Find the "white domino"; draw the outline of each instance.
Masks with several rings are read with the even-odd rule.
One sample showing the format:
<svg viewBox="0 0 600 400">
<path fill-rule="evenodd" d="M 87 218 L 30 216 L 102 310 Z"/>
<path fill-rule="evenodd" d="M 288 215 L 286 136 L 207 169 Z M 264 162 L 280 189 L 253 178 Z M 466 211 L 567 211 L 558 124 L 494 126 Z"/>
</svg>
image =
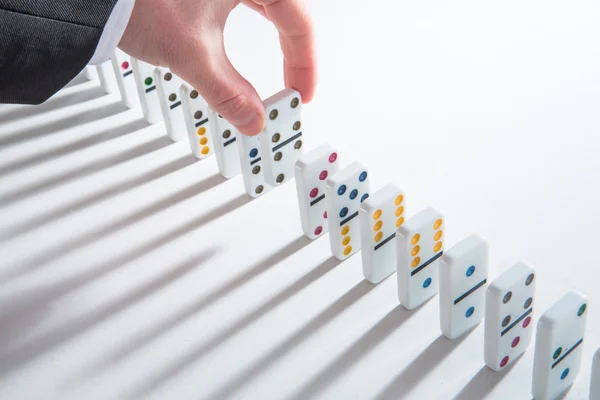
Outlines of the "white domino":
<svg viewBox="0 0 600 400">
<path fill-rule="evenodd" d="M 397 270 L 396 255 L 396 242 L 395 238 L 397 230 L 405 222 L 405 199 L 404 190 L 392 184 L 388 184 L 365 200 L 360 207 L 359 216 L 361 231 L 361 250 L 363 274 L 366 280 L 374 284 L 379 283 Z"/>
<path fill-rule="evenodd" d="M 456 339 L 480 323 L 484 316 L 489 263 L 489 246 L 487 240 L 479 235 L 471 235 L 460 242 L 444 253 L 440 260 L 440 285 L 439 289 L 440 309 L 440 324 L 442 332 L 448 339 Z"/>
<path fill-rule="evenodd" d="M 527 350 L 531 343 L 533 335 L 534 302 L 536 285 L 535 272 L 533 267 L 523 262 L 519 262 L 506 271 L 492 282 L 488 287 L 486 294 L 484 348 L 484 357 L 486 365 L 494 371 L 501 371 L 510 365 Z"/>
<path fill-rule="evenodd" d="M 270 97 L 263 102 L 266 114 L 266 122 L 263 131 L 259 134 L 266 182 L 272 186 L 276 186 L 285 183 L 294 177 L 295 162 L 303 155 L 302 130 L 302 100 L 299 92 L 292 89 L 286 89 Z"/>
<path fill-rule="evenodd" d="M 583 351 L 587 316 L 589 312 L 587 308 L 587 298 L 576 290 L 568 293 L 551 307 L 541 316 L 537 326 L 537 330 L 533 372 L 533 381 L 532 394 L 536 400 L 549 400 L 556 399 L 567 391 L 575 381 L 580 371 Z"/>
<path fill-rule="evenodd" d="M 183 106 L 183 111 L 188 139 L 192 154 L 199 159 L 204 159 L 213 155 L 213 137 L 209 120 L 208 106 L 206 102 L 192 86 L 185 82 L 180 86 L 180 94 Z"/>
<path fill-rule="evenodd" d="M 328 178 L 326 182 L 326 188 L 325 192 L 328 217 L 330 247 L 333 254 L 338 260 L 344 260 L 360 250 L 361 243 L 360 236 L 360 225 L 358 216 L 360 206 L 369 196 L 370 182 L 366 166 L 358 162 L 354 162 Z"/>
<path fill-rule="evenodd" d="M 118 48 L 112 52 L 111 60 L 119 91 L 124 104 L 130 109 L 139 106 L 140 102 L 135 83 L 131 61 L 131 57 Z"/>
<path fill-rule="evenodd" d="M 599 348 L 595 355 L 593 361 L 591 379 L 590 395 L 589 400 L 600 400 L 600 350 Z"/>
<path fill-rule="evenodd" d="M 111 62 L 110 60 L 96 66 L 96 68 L 101 86 L 105 92 L 105 93 L 110 94 L 118 90 L 118 87 L 115 75 L 112 66 Z"/>
<path fill-rule="evenodd" d="M 254 136 L 248 136 L 240 134 L 237 141 L 240 166 L 245 189 L 248 195 L 255 198 L 265 194 L 273 188 L 265 182 L 263 168 L 263 161 L 260 152 L 260 138 L 258 135 Z"/>
<path fill-rule="evenodd" d="M 297 161 L 295 169 L 295 181 L 300 214 L 301 224 L 304 234 L 311 239 L 315 239 L 327 233 L 329 229 L 327 218 L 327 208 L 325 187 L 328 176 L 334 175 L 338 172 L 340 163 L 337 150 L 328 144 L 324 144 L 310 152 L 305 154 Z"/>
<path fill-rule="evenodd" d="M 169 138 L 175 142 L 186 138 L 187 134 L 186 123 L 184 117 L 181 97 L 179 89 L 184 82 L 181 78 L 172 73 L 169 69 L 161 67 L 157 67 L 154 72 L 154 77 L 157 87 L 159 102 L 163 118 Z"/>
<path fill-rule="evenodd" d="M 397 261 L 398 299 L 403 306 L 411 311 L 436 295 L 439 287 L 439 260 L 443 253 L 444 228 L 443 213 L 435 208 L 426 208 L 406 221 L 398 230 L 396 235 Z"/>
<path fill-rule="evenodd" d="M 161 110 L 157 88 L 154 76 L 155 67 L 147 63 L 132 57 L 131 62 L 133 70 L 134 79 L 143 114 L 148 123 L 153 124 L 163 121 L 162 111 Z"/>
<path fill-rule="evenodd" d="M 222 176 L 228 179 L 232 178 L 240 174 L 240 161 L 238 153 L 238 148 L 236 142 L 240 135 L 236 128 L 225 119 L 209 107 L 208 109 L 209 121 L 212 134 L 214 151 L 219 171 Z"/>
</svg>

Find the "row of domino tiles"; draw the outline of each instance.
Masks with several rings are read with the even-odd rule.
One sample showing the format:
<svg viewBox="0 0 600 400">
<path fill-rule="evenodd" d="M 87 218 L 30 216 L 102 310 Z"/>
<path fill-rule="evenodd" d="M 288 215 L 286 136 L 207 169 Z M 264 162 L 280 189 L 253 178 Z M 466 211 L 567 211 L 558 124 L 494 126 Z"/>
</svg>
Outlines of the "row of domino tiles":
<svg viewBox="0 0 600 400">
<path fill-rule="evenodd" d="M 370 196 L 369 172 L 365 165 L 356 161 L 341 169 L 338 151 L 327 143 L 306 154 L 302 151 L 301 122 L 302 101 L 298 92 L 287 88 L 264 101 L 267 118 L 265 129 L 257 137 L 247 137 L 239 134 L 232 125 L 211 109 L 196 90 L 169 71 L 134 59 L 117 49 L 109 62 L 86 70 L 86 76 L 92 80 L 96 74 L 107 94 L 118 88 L 125 104 L 130 108 L 140 105 L 148 123 L 164 121 L 168 135 L 174 141 L 182 140 L 187 132 L 192 153 L 200 160 L 215 154 L 220 173 L 226 178 L 243 175 L 246 192 L 254 198 L 293 178 L 296 183 L 301 224 L 305 235 L 314 240 L 328 233 L 332 254 L 342 261 L 360 251 L 364 278 L 376 285 L 396 272 L 399 303 L 409 310 L 415 309 L 439 293 L 441 331 L 451 340 L 464 336 L 484 320 L 484 361 L 489 368 L 497 372 L 506 369 L 530 347 L 533 337 L 534 302 L 536 287 L 536 270 L 530 265 L 520 261 L 488 284 L 488 241 L 480 235 L 471 235 L 448 250 L 444 250 L 444 217 L 441 211 L 430 207 L 405 220 L 405 194 L 402 188 L 390 183 Z M 556 399 L 568 391 L 580 373 L 588 309 L 586 296 L 573 290 L 560 299 L 541 316 L 537 324 L 532 392 L 536 400 Z M 593 361 L 590 400 L 600 400 L 600 348 Z"/>
</svg>

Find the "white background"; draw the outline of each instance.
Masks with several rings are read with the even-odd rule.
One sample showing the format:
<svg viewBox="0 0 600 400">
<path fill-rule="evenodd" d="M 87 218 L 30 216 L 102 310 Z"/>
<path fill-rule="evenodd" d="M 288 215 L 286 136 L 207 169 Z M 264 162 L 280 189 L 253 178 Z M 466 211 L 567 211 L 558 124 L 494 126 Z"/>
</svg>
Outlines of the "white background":
<svg viewBox="0 0 600 400">
<path fill-rule="evenodd" d="M 96 81 L 71 85 L 41 107 L 0 106 L 0 398 L 5 399 L 280 399 L 530 399 L 533 347 L 506 374 L 491 373 L 483 364 L 483 324 L 463 340 L 451 342 L 440 336 L 437 297 L 415 312 L 405 311 L 397 302 L 395 274 L 376 287 L 363 280 L 359 253 L 342 264 L 332 260 L 327 237 L 313 242 L 302 238 L 293 181 L 252 202 L 244 193 L 241 176 L 227 181 L 219 177 L 214 157 L 196 163 L 186 142 L 170 143 L 163 125 L 146 126 L 139 110 L 124 110 L 116 94 L 104 96 Z M 600 345 L 600 298 L 597 254 L 600 237 L 600 43 L 600 4 L 597 0 L 563 1 L 402 1 L 312 0 L 318 38 L 320 81 L 316 100 L 305 108 L 305 142 L 308 150 L 326 141 L 337 147 L 345 165 L 356 159 L 368 165 L 374 190 L 391 181 L 406 188 L 408 216 L 431 204 L 445 212 L 447 247 L 474 232 L 487 236 L 491 245 L 491 279 L 520 259 L 534 265 L 538 270 L 537 317 L 571 288 L 584 292 L 591 301 L 582 372 L 566 399 L 587 399 L 592 354 Z M 227 28 L 227 48 L 234 63 L 265 98 L 282 88 L 281 58 L 275 31 L 259 16 L 242 7 L 234 12 Z"/>
</svg>

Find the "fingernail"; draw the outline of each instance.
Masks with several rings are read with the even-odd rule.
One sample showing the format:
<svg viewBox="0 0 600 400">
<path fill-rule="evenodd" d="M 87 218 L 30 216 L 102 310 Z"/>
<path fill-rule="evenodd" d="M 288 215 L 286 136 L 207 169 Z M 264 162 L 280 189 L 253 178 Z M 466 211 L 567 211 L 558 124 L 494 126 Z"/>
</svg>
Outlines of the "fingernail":
<svg viewBox="0 0 600 400">
<path fill-rule="evenodd" d="M 247 136 L 254 136 L 258 134 L 263 130 L 264 126 L 264 121 L 262 113 L 253 112 L 245 118 L 241 120 L 237 121 L 236 126 L 241 133 Z"/>
</svg>

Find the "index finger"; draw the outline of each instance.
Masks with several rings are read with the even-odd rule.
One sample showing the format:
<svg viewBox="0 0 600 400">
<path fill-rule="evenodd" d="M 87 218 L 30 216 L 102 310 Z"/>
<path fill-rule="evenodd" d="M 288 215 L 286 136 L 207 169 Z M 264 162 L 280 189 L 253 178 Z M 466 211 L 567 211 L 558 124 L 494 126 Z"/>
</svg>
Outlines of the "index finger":
<svg viewBox="0 0 600 400">
<path fill-rule="evenodd" d="M 286 86 L 299 91 L 302 96 L 303 102 L 307 103 L 311 101 L 315 93 L 317 76 L 315 40 L 314 35 L 313 23 L 309 12 L 308 5 L 305 0 L 253 0 L 258 4 L 263 5 L 267 15 L 279 32 L 281 47 L 284 57 L 284 73 Z"/>
</svg>

